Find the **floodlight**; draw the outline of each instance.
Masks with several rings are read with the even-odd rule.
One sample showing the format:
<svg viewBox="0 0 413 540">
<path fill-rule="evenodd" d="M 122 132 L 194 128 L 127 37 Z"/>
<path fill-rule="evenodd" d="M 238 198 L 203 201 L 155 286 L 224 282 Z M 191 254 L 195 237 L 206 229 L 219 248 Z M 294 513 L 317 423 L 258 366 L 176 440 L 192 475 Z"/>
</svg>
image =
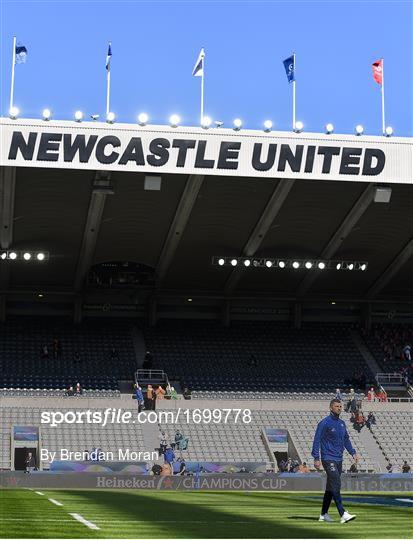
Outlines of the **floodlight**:
<svg viewBox="0 0 413 540">
<path fill-rule="evenodd" d="M 42 113 L 43 120 L 47 121 L 50 120 L 52 114 L 50 109 L 47 108 L 43 110 Z"/>
<path fill-rule="evenodd" d="M 77 122 L 81 122 L 83 120 L 84 116 L 83 112 L 79 110 L 77 110 L 74 114 L 75 121 Z"/>
<path fill-rule="evenodd" d="M 356 135 L 361 136 L 364 132 L 364 128 L 361 124 L 357 124 L 359 125 L 356 125 L 355 130 Z"/>
<path fill-rule="evenodd" d="M 221 267 L 222 266 L 225 264 L 225 260 L 222 258 L 221 257 L 218 261 L 218 263 Z"/>
<path fill-rule="evenodd" d="M 307 269 L 311 269 L 313 265 L 311 261 L 307 261 L 305 264 L 305 266 Z"/>
<path fill-rule="evenodd" d="M 363 271 L 365 271 L 367 269 L 367 265 L 366 263 L 362 263 L 360 266 L 360 270 Z"/>
<path fill-rule="evenodd" d="M 273 266 L 273 262 L 269 260 L 268 259 L 265 263 L 268 268 L 271 268 Z"/>
<path fill-rule="evenodd" d="M 27 252 L 26 251 L 23 255 L 24 260 L 28 261 L 29 260 L 30 260 L 32 256 L 31 253 Z"/>
<path fill-rule="evenodd" d="M 181 120 L 179 116 L 180 115 L 174 114 L 172 115 L 171 115 L 169 119 L 170 125 L 172 127 L 178 127 L 179 124 Z"/>
<path fill-rule="evenodd" d="M 9 252 L 8 257 L 10 258 L 8 259 L 15 260 L 17 257 L 17 253 L 15 252 Z"/>
<path fill-rule="evenodd" d="M 7 253 L 6 251 L 2 251 L 0 255 L 0 257 L 3 261 L 4 260 L 7 258 Z"/>
<path fill-rule="evenodd" d="M 281 269 L 285 268 L 286 264 L 285 262 L 281 260 L 281 261 L 278 262 L 278 263 L 279 268 L 283 268 Z"/>
<path fill-rule="evenodd" d="M 304 122 L 298 121 L 296 122 L 295 123 L 294 130 L 296 133 L 300 133 L 303 129 L 304 126 L 303 123 Z"/>
<path fill-rule="evenodd" d="M 188 298 L 187 300 L 188 302 L 192 302 L 194 300 L 192 298 Z"/>
<path fill-rule="evenodd" d="M 146 125 L 149 119 L 149 117 L 147 113 L 143 112 L 138 115 L 138 123 L 142 126 Z"/>
<path fill-rule="evenodd" d="M 37 260 L 39 261 L 43 261 L 45 258 L 45 254 L 41 252 L 37 253 Z"/>
<path fill-rule="evenodd" d="M 325 269 L 326 265 L 324 262 L 320 261 L 317 266 L 318 266 L 318 268 L 322 270 Z"/>
<path fill-rule="evenodd" d="M 247 267 L 249 267 L 251 263 L 252 262 L 248 259 L 245 259 L 244 261 L 244 265 Z"/>
<path fill-rule="evenodd" d="M 208 129 L 211 125 L 212 123 L 212 119 L 210 117 L 206 116 L 205 115 L 202 119 L 201 125 L 204 129 Z"/>
<path fill-rule="evenodd" d="M 341 263 L 337 263 L 336 266 L 336 270 L 340 270 L 342 268 L 342 264 Z"/>
<path fill-rule="evenodd" d="M 387 126 L 385 129 L 385 136 L 390 137 L 393 135 L 394 131 L 392 127 L 391 126 Z"/>
<path fill-rule="evenodd" d="M 20 112 L 18 108 L 13 106 L 13 107 L 10 108 L 9 113 L 9 117 L 12 119 L 16 119 L 18 117 L 19 113 Z"/>
<path fill-rule="evenodd" d="M 300 263 L 298 261 L 294 261 L 292 264 L 292 266 L 294 269 L 298 269 L 300 267 Z"/>
<path fill-rule="evenodd" d="M 238 260 L 234 258 L 234 259 L 231 260 L 231 264 L 232 266 L 236 266 L 238 264 Z"/>
<path fill-rule="evenodd" d="M 233 122 L 233 129 L 237 131 L 241 129 L 242 125 L 242 120 L 238 118 L 236 118 Z"/>
<path fill-rule="evenodd" d="M 325 130 L 326 134 L 332 134 L 334 131 L 334 125 L 331 123 L 327 123 L 325 126 Z"/>
<path fill-rule="evenodd" d="M 273 122 L 270 120 L 266 120 L 264 123 L 264 131 L 266 132 L 270 132 L 273 126 Z"/>
<path fill-rule="evenodd" d="M 347 266 L 348 270 L 352 270 L 354 269 L 354 265 L 355 264 L 351 263 Z"/>
<path fill-rule="evenodd" d="M 115 113 L 111 112 L 108 112 L 107 116 L 106 117 L 106 122 L 109 123 L 114 123 L 115 119 Z"/>
</svg>

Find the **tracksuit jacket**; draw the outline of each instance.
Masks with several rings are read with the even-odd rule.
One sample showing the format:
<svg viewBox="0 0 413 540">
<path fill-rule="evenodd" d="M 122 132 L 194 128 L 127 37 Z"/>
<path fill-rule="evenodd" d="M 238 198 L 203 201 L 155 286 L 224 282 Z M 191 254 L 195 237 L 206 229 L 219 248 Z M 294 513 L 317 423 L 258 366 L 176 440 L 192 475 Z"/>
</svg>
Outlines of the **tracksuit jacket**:
<svg viewBox="0 0 413 540">
<path fill-rule="evenodd" d="M 330 415 L 321 420 L 318 425 L 316 431 L 312 449 L 312 455 L 315 460 L 320 460 L 320 448 L 321 450 L 321 461 L 342 461 L 344 448 L 353 456 L 356 454 L 356 450 L 352 446 L 344 421 L 337 416 L 330 412 Z"/>
</svg>

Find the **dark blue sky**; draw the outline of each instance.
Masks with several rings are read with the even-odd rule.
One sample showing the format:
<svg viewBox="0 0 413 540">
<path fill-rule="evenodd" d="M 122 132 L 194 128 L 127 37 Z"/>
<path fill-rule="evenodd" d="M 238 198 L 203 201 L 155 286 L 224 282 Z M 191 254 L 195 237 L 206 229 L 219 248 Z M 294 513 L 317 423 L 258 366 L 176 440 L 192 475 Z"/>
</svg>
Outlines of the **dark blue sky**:
<svg viewBox="0 0 413 540">
<path fill-rule="evenodd" d="M 275 129 L 287 130 L 291 129 L 291 87 L 287 82 L 282 61 L 295 50 L 297 61 L 297 120 L 303 120 L 306 131 L 321 131 L 326 122 L 333 122 L 338 133 L 352 133 L 356 123 L 363 123 L 367 134 L 381 134 L 380 86 L 372 78 L 371 63 L 382 56 L 385 60 L 386 123 L 394 127 L 396 135 L 413 136 L 413 5 L 412 1 L 269 1 L 118 1 L 1 1 L 1 115 L 7 114 L 10 86 L 12 35 L 28 48 L 27 64 L 16 66 L 15 102 L 24 117 L 39 117 L 44 107 L 50 107 L 56 119 L 70 119 L 77 108 L 88 114 L 105 112 L 106 86 L 105 62 L 108 40 L 113 42 L 111 107 L 120 122 L 135 122 L 138 112 L 147 111 L 153 123 L 165 124 L 171 113 L 178 112 L 184 125 L 197 125 L 199 117 L 200 78 L 192 78 L 192 70 L 201 46 L 206 50 L 205 113 L 229 127 L 236 116 L 243 119 L 245 128 L 259 129 L 266 118 L 273 119 Z"/>
</svg>

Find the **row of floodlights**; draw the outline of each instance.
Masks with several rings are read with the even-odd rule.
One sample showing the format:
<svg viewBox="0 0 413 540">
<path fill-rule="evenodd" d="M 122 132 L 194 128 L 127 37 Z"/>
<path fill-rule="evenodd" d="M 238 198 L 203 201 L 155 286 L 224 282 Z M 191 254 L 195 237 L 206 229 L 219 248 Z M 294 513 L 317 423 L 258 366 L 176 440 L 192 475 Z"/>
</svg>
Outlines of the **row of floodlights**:
<svg viewBox="0 0 413 540">
<path fill-rule="evenodd" d="M 278 268 L 282 269 L 286 268 L 301 269 L 305 269 L 309 270 L 314 269 L 323 270 L 327 269 L 342 270 L 356 270 L 365 271 L 369 264 L 365 261 L 324 260 L 294 259 L 255 258 L 214 257 L 212 261 L 212 265 L 225 266 L 230 266 L 234 267 L 238 266 L 264 268 Z"/>
<path fill-rule="evenodd" d="M 213 125 L 218 128 L 222 126 L 224 122 L 218 121 L 213 121 L 209 116 L 204 116 L 202 120 L 201 127 L 208 130 Z M 147 113 L 139 113 L 137 120 L 139 125 L 143 126 L 147 125 L 149 121 L 149 117 Z M 179 126 L 181 119 L 177 114 L 172 114 L 169 119 L 170 126 L 175 128 Z M 263 122 L 263 130 L 268 133 L 272 131 L 273 123 L 270 119 Z M 238 132 L 242 127 L 243 123 L 241 119 L 237 118 L 233 122 L 232 128 Z M 299 133 L 303 131 L 305 125 L 300 121 L 295 121 L 294 132 Z M 19 112 L 18 107 L 12 107 L 9 113 L 10 119 L 17 119 Z M 81 123 L 84 119 L 84 113 L 79 110 L 74 113 L 74 120 Z M 47 121 L 51 119 L 52 113 L 50 109 L 44 109 L 42 113 L 43 120 Z M 111 124 L 115 122 L 116 116 L 114 112 L 109 112 L 106 116 L 106 122 Z M 326 134 L 334 134 L 334 125 L 331 123 L 327 123 L 324 129 Z M 355 134 L 361 136 L 364 132 L 364 127 L 360 124 L 355 127 Z M 392 127 L 387 126 L 384 135 L 389 137 L 393 135 L 394 131 Z M 91 115 L 92 120 L 98 120 L 100 115 Z"/>
<path fill-rule="evenodd" d="M 31 251 L 17 251 L 11 250 L 9 251 L 0 251 L 0 260 L 4 260 L 29 261 L 43 262 L 49 259 L 49 252 Z"/>
</svg>

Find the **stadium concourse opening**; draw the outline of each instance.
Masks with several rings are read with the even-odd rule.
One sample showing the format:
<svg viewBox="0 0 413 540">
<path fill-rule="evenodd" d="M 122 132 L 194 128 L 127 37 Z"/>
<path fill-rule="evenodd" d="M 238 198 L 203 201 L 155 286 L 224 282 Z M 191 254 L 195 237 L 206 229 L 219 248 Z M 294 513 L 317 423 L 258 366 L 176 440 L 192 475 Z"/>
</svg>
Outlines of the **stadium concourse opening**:
<svg viewBox="0 0 413 540">
<path fill-rule="evenodd" d="M 39 121 L 1 118 L 2 135 L 0 181 L 0 427 L 1 537 L 206 537 L 342 537 L 344 521 L 357 538 L 409 536 L 413 483 L 412 467 L 413 217 L 412 148 L 411 139 L 193 128 L 158 126 L 58 121 Z M 47 253 L 42 262 L 23 257 L 24 253 Z M 338 504 L 324 511 L 330 492 Z"/>
</svg>

